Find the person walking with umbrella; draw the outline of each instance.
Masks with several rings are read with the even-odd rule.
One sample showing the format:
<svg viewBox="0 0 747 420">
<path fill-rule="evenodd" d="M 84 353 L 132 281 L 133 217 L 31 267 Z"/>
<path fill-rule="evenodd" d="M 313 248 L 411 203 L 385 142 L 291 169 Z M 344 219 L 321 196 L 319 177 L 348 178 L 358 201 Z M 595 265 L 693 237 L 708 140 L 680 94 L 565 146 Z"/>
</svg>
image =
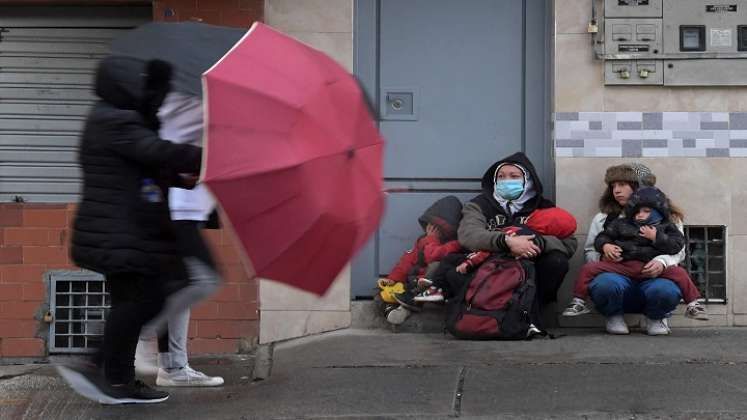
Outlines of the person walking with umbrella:
<svg viewBox="0 0 747 420">
<path fill-rule="evenodd" d="M 140 350 L 136 356 L 136 369 L 146 372 L 157 371 L 156 385 L 169 387 L 186 386 L 220 386 L 225 382 L 221 376 L 209 376 L 192 368 L 188 363 L 187 348 L 190 308 L 195 302 L 205 299 L 217 290 L 220 280 L 213 257 L 200 232 L 215 208 L 215 200 L 204 185 L 199 184 L 192 189 L 169 188 L 169 204 L 180 253 L 190 268 L 185 286 L 169 296 L 165 310 L 145 328 L 145 334 L 158 335 L 158 354 L 156 367 L 154 349 L 150 350 L 148 337 L 142 340 Z M 197 97 L 179 92 L 170 92 L 158 113 L 161 122 L 160 137 L 173 142 L 200 146 L 203 130 L 202 101 Z"/>
<path fill-rule="evenodd" d="M 152 389 L 134 377 L 134 355 L 141 328 L 161 311 L 165 298 L 165 285 L 172 278 L 184 278 L 183 267 L 178 254 L 177 239 L 170 219 L 167 193 L 170 186 L 187 186 L 181 173 L 199 173 L 201 162 L 201 148 L 185 144 L 177 144 L 158 138 L 159 121 L 156 113 L 170 89 L 171 67 L 168 63 L 157 60 L 144 61 L 125 57 L 110 56 L 101 62 L 97 71 L 95 86 L 99 100 L 89 114 L 79 145 L 79 159 L 83 173 L 82 199 L 77 209 L 73 229 L 71 253 L 73 260 L 78 266 L 104 274 L 111 299 L 111 309 L 107 317 L 99 362 L 104 369 L 78 369 L 62 366 L 58 367 L 60 374 L 79 394 L 104 404 L 153 403 L 167 400 L 168 393 Z"/>
</svg>

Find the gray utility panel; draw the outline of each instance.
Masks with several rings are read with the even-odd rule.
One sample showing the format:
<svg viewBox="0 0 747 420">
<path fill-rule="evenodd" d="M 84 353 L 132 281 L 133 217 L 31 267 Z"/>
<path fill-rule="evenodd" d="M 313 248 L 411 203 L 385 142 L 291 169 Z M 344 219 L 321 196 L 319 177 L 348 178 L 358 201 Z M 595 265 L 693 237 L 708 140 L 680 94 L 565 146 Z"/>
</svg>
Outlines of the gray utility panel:
<svg viewBox="0 0 747 420">
<path fill-rule="evenodd" d="M 699 0 L 605 0 L 603 35 L 594 35 L 596 43 L 604 44 L 604 53 L 599 56 L 605 60 L 605 80 L 607 84 L 635 84 L 691 86 L 696 85 L 747 85 L 747 0 L 737 0 L 726 2 L 716 2 Z"/>
<path fill-rule="evenodd" d="M 371 296 L 376 277 L 386 274 L 422 232 L 417 222 L 418 216 L 438 198 L 452 194 L 465 201 L 475 196 L 480 190 L 479 178 L 494 161 L 518 151 L 525 151 L 534 162 L 548 191 L 552 194 L 552 170 L 550 154 L 548 95 L 550 91 L 548 67 L 549 21 L 546 2 L 525 0 L 471 0 L 466 2 L 449 0 L 361 0 L 355 2 L 355 71 L 377 109 L 380 129 L 387 142 L 384 167 L 386 186 L 389 190 L 386 213 L 377 235 L 353 263 L 353 297 Z"/>
</svg>

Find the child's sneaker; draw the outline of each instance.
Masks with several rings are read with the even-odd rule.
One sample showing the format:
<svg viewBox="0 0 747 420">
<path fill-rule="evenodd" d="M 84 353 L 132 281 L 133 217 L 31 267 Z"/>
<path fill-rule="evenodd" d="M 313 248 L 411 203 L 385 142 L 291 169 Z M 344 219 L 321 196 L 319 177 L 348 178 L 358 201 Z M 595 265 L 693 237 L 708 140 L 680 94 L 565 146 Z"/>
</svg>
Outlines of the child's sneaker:
<svg viewBox="0 0 747 420">
<path fill-rule="evenodd" d="M 407 290 L 403 293 L 394 294 L 393 297 L 397 303 L 410 311 L 416 312 L 420 312 L 422 309 L 422 303 L 414 301 L 415 293 L 409 290 Z"/>
<path fill-rule="evenodd" d="M 442 289 L 437 288 L 432 286 L 426 290 L 414 297 L 414 302 L 443 302 L 445 298 L 444 297 Z"/>
<path fill-rule="evenodd" d="M 591 311 L 586 304 L 584 300 L 576 297 L 574 297 L 570 303 L 565 309 L 562 314 L 564 316 L 576 316 L 586 314 L 591 312 Z"/>
<path fill-rule="evenodd" d="M 685 313 L 685 317 L 698 320 L 704 320 L 704 321 L 709 319 L 705 306 L 698 302 L 695 301 L 688 304 Z"/>
<path fill-rule="evenodd" d="M 386 314 L 386 318 L 388 322 L 394 325 L 399 325 L 405 322 L 408 317 L 410 316 L 411 312 L 406 308 L 402 306 L 398 306 L 392 309 Z"/>
<path fill-rule="evenodd" d="M 432 286 L 433 282 L 430 280 L 426 278 L 419 278 L 417 281 L 417 288 L 422 291 L 426 290 L 430 287 Z"/>
</svg>

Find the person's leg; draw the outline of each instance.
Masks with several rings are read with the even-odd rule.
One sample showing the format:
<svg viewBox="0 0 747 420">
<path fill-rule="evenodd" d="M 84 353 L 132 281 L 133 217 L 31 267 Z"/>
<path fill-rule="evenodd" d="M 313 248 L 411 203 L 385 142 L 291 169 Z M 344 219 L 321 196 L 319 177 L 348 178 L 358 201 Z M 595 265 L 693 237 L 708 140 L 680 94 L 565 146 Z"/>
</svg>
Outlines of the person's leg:
<svg viewBox="0 0 747 420">
<path fill-rule="evenodd" d="M 189 308 L 194 304 L 210 296 L 218 289 L 220 282 L 220 276 L 217 271 L 215 264 L 208 248 L 201 236 L 198 222 L 192 221 L 174 221 L 174 226 L 186 273 L 188 280 L 186 285 L 169 296 L 162 312 L 148 326 L 149 333 L 153 336 L 153 331 L 160 333 L 165 327 L 171 317 L 176 316 Z"/>
<path fill-rule="evenodd" d="M 611 273 L 602 273 L 595 278 L 589 285 L 589 295 L 597 311 L 606 317 L 618 315 L 622 315 L 627 311 L 633 310 L 631 303 L 641 300 L 634 297 L 637 288 L 633 281 L 629 278 L 619 274 Z M 641 309 L 642 305 L 638 302 Z"/>
<path fill-rule="evenodd" d="M 452 254 L 443 258 L 430 279 L 434 286 L 442 290 L 446 298 L 451 298 L 460 292 L 463 286 L 472 274 L 471 273 L 463 274 L 456 272 L 455 268 L 467 258 L 462 254 Z"/>
<path fill-rule="evenodd" d="M 680 290 L 675 283 L 670 280 L 661 278 L 646 280 L 640 283 L 639 287 L 645 299 L 645 304 L 643 312 L 646 318 L 646 327 L 648 335 L 668 335 L 670 330 L 666 321 L 666 317 L 675 309 L 681 298 L 681 294 Z"/>
<path fill-rule="evenodd" d="M 683 299 L 686 303 L 690 303 L 696 301 L 701 298 L 701 294 L 684 268 L 677 266 L 669 267 L 663 271 L 659 277 L 673 281 L 680 289 Z"/>
<path fill-rule="evenodd" d="M 556 301 L 557 297 L 557 292 L 561 285 L 569 269 L 569 259 L 562 253 L 558 251 L 554 251 L 544 254 L 534 260 L 536 276 L 537 291 L 540 305 L 544 306 L 546 304 Z"/>
<path fill-rule="evenodd" d="M 625 277 L 630 278 L 638 276 L 643 266 L 643 262 L 632 261 L 616 262 L 606 261 L 590 262 L 585 264 L 581 270 L 574 286 L 574 297 L 582 299 L 587 298 L 589 294 L 588 289 L 590 283 L 599 275 L 603 273 L 612 273 L 619 274 Z"/>
<path fill-rule="evenodd" d="M 187 258 L 185 262 L 189 273 L 187 286 L 176 292 L 167 301 L 171 308 L 183 307 L 183 310 L 171 312 L 167 319 L 166 332 L 159 337 L 159 364 L 160 368 L 155 383 L 160 386 L 218 386 L 224 383 L 223 377 L 211 377 L 193 369 L 188 364 L 187 346 L 190 312 L 190 306 L 212 294 L 219 286 L 220 278 L 216 270 L 216 265 L 208 247 L 201 235 L 200 223 L 195 221 L 175 221 L 174 225 L 181 255 Z M 203 273 L 197 273 L 194 267 L 195 263 Z"/>
<path fill-rule="evenodd" d="M 613 273 L 603 273 L 596 277 L 589 285 L 589 292 L 591 299 L 594 303 L 597 310 L 606 317 L 606 330 L 612 334 L 628 334 L 629 330 L 623 316 L 627 312 L 639 312 L 643 309 L 644 303 L 643 296 L 637 284 L 629 278 L 619 274 Z"/>
<path fill-rule="evenodd" d="M 645 298 L 645 305 L 642 311 L 646 317 L 652 320 L 660 320 L 666 317 L 670 313 L 675 310 L 681 299 L 682 295 L 677 285 L 672 280 L 661 278 L 645 280 L 638 285 Z"/>
<path fill-rule="evenodd" d="M 126 384 L 132 382 L 135 376 L 134 367 L 134 359 L 137 343 L 141 328 L 161 310 L 164 299 L 158 279 L 147 278 L 135 274 L 127 275 L 107 276 L 107 283 L 110 293 L 112 305 L 104 328 L 103 357 L 105 378 L 111 384 Z"/>
<path fill-rule="evenodd" d="M 186 345 L 187 345 L 190 310 L 188 309 L 169 318 L 167 327 L 165 333 L 160 335 L 158 341 L 158 364 L 160 368 L 169 369 L 183 368 L 188 364 L 187 351 Z"/>
</svg>

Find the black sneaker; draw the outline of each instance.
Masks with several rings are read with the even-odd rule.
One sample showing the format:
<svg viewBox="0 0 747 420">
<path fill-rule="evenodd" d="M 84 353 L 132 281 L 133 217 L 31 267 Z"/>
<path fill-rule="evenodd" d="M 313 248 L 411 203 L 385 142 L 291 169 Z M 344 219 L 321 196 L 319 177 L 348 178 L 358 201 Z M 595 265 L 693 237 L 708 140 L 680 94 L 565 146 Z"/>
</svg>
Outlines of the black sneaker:
<svg viewBox="0 0 747 420">
<path fill-rule="evenodd" d="M 116 400 L 118 404 L 133 404 L 156 403 L 165 401 L 169 396 L 169 393 L 151 388 L 140 380 L 134 380 L 126 385 L 110 385 L 108 389 L 110 396 Z"/>
<path fill-rule="evenodd" d="M 403 307 L 411 311 L 418 312 L 422 311 L 422 304 L 413 300 L 416 294 L 409 290 L 404 293 L 398 294 L 394 294 L 394 299 Z"/>
<path fill-rule="evenodd" d="M 129 404 L 158 403 L 167 400 L 170 394 L 155 390 L 136 379 L 128 384 L 114 386 L 107 383 L 100 371 L 84 367 L 57 366 L 58 372 L 73 390 L 83 397 L 106 405 Z"/>
</svg>

